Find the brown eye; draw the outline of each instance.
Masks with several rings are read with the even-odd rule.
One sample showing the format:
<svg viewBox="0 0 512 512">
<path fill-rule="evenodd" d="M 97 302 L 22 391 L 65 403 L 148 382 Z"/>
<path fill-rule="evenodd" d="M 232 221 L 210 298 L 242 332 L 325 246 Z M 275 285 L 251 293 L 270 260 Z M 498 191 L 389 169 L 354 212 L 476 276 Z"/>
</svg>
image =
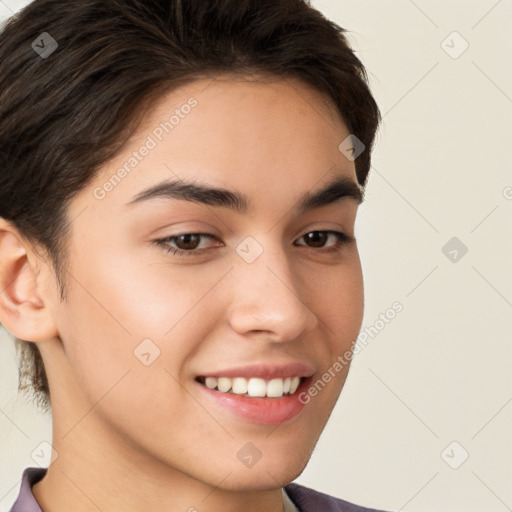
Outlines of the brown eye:
<svg viewBox="0 0 512 512">
<path fill-rule="evenodd" d="M 329 236 L 329 233 L 325 231 L 314 231 L 308 233 L 304 236 L 305 240 L 306 240 L 314 245 L 311 246 L 316 247 L 323 247 L 325 243 Z"/>
<path fill-rule="evenodd" d="M 187 250 L 191 250 L 196 249 L 199 244 L 202 235 L 196 234 L 184 234 L 175 237 L 176 245 L 179 249 Z"/>
<path fill-rule="evenodd" d="M 177 256 L 194 256 L 204 252 L 213 247 L 198 248 L 202 240 L 212 240 L 217 238 L 213 235 L 208 233 L 185 233 L 185 234 L 170 236 L 162 239 L 154 240 L 154 243 L 164 249 L 164 250 Z"/>
<path fill-rule="evenodd" d="M 305 245 L 311 249 L 324 249 L 316 252 L 333 254 L 340 253 L 344 247 L 355 242 L 355 238 L 342 232 L 327 230 L 322 230 L 308 232 L 300 238 L 305 240 L 307 244 L 298 244 L 301 245 Z M 334 244 L 326 245 L 326 243 L 330 236 L 334 236 Z"/>
</svg>

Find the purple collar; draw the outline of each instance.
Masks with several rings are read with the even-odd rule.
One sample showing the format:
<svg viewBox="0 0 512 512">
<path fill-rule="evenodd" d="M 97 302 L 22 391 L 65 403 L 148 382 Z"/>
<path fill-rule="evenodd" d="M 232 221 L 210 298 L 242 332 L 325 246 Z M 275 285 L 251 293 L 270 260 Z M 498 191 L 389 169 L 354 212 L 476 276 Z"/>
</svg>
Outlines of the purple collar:
<svg viewBox="0 0 512 512">
<path fill-rule="evenodd" d="M 295 483 L 290 483 L 284 488 L 291 500 L 299 510 L 301 512 L 385 512 L 381 510 L 365 508 L 311 489 Z M 43 478 L 47 472 L 47 468 L 29 467 L 23 471 L 21 487 L 17 498 L 9 512 L 43 512 L 33 495 L 32 490 L 32 486 Z"/>
</svg>

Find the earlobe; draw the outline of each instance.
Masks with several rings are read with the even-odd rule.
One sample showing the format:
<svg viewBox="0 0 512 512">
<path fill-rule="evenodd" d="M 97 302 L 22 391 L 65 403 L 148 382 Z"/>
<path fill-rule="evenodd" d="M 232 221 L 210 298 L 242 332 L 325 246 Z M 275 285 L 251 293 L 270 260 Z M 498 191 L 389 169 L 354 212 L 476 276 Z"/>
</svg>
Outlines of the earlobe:
<svg viewBox="0 0 512 512">
<path fill-rule="evenodd" d="M 35 256 L 31 246 L 12 223 L 0 217 L 0 323 L 16 337 L 28 341 L 43 341 L 53 338 L 58 334 L 54 323 L 49 300 L 45 300 L 48 291 L 43 287 L 48 284 L 42 281 L 41 271 L 44 266 L 43 262 Z"/>
</svg>

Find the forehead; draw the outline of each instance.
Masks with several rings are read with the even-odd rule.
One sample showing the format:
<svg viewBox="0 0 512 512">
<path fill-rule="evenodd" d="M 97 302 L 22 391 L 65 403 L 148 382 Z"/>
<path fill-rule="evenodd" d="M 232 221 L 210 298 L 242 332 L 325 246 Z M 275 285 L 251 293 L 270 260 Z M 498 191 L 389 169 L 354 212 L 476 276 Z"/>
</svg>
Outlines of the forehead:
<svg viewBox="0 0 512 512">
<path fill-rule="evenodd" d="M 232 122 L 239 118 L 245 118 L 249 113 L 254 121 L 261 121 L 271 125 L 284 113 L 290 116 L 296 115 L 309 116 L 310 120 L 317 117 L 333 128 L 343 122 L 332 98 L 304 81 L 294 77 L 285 77 L 281 78 L 269 75 L 257 74 L 249 76 L 227 73 L 222 75 L 201 78 L 164 94 L 154 101 L 148 114 L 140 127 L 139 131 L 151 128 L 154 122 L 154 116 L 164 115 L 174 106 L 179 107 L 187 98 L 194 96 L 201 105 L 201 113 L 205 116 L 218 112 L 229 114 Z M 223 120 L 218 119 L 220 129 L 224 125 Z M 272 107 L 272 110 L 261 110 L 263 106 Z"/>
<path fill-rule="evenodd" d="M 151 105 L 137 131 L 119 154 L 101 169 L 91 186 L 108 188 L 108 202 L 115 207 L 119 207 L 151 183 L 167 179 L 190 178 L 226 188 L 241 190 L 250 195 L 268 194 L 271 190 L 297 195 L 321 180 L 333 176 L 332 170 L 355 181 L 355 165 L 339 151 L 338 146 L 349 134 L 332 101 L 322 93 L 298 80 L 280 80 L 264 78 L 225 76 L 198 80 L 165 94 Z"/>
</svg>

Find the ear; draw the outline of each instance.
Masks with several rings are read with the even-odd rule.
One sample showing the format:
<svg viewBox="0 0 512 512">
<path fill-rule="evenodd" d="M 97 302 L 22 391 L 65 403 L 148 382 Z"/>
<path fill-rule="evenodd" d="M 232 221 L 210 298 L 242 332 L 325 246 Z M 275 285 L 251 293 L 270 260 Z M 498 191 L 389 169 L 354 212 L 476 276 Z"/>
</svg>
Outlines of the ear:
<svg viewBox="0 0 512 512">
<path fill-rule="evenodd" d="M 0 217 L 0 321 L 13 335 L 22 340 L 34 342 L 48 340 L 58 335 L 51 308 L 52 303 L 50 298 L 55 296 L 51 289 L 52 283 L 52 273 L 48 264 L 33 250 L 33 246 L 21 235 L 12 223 Z"/>
</svg>

